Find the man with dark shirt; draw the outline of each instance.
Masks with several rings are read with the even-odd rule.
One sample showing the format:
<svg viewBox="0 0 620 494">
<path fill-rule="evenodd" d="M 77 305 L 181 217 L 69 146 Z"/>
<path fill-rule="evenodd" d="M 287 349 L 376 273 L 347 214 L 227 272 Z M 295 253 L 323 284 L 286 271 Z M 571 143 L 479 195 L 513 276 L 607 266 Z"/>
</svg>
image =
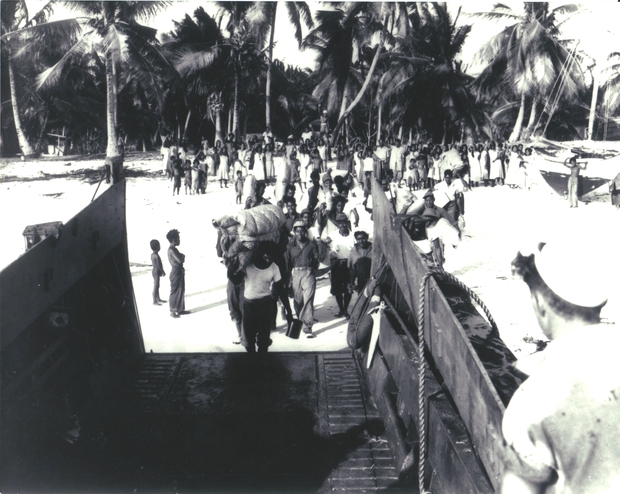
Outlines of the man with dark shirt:
<svg viewBox="0 0 620 494">
<path fill-rule="evenodd" d="M 314 320 L 314 299 L 316 288 L 316 279 L 314 271 L 318 266 L 321 255 L 318 240 L 308 240 L 306 224 L 300 218 L 293 225 L 294 238 L 289 242 L 285 255 L 286 265 L 291 274 L 291 280 L 294 302 L 294 308 L 297 316 L 303 323 L 302 329 L 308 338 L 313 338 L 312 328 Z"/>
<path fill-rule="evenodd" d="M 307 208 L 311 211 L 315 210 L 318 204 L 318 195 L 320 190 L 319 177 L 319 173 L 317 170 L 313 170 L 310 175 L 312 185 L 308 190 L 308 203 Z"/>
</svg>

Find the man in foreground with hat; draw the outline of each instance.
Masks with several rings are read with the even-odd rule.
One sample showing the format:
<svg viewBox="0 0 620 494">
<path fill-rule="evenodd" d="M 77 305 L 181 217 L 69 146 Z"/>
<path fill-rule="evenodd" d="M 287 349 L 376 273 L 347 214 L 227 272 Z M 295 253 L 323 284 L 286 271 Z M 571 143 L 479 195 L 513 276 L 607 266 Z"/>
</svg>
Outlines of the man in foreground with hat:
<svg viewBox="0 0 620 494">
<path fill-rule="evenodd" d="M 519 252 L 512 263 L 512 269 L 529 287 L 533 309 L 541 329 L 551 341 L 543 351 L 535 354 L 525 364 L 520 360 L 517 366 L 529 376 L 512 397 L 503 419 L 503 433 L 507 444 L 505 473 L 502 492 L 571 493 L 620 493 L 620 376 L 617 363 L 617 353 L 620 346 L 620 331 L 615 325 L 601 323 L 600 310 L 607 302 L 610 285 L 605 278 L 609 260 L 603 253 L 594 260 L 575 255 L 581 250 L 573 240 L 539 245 L 530 256 Z"/>
<path fill-rule="evenodd" d="M 316 289 L 316 279 L 314 271 L 318 266 L 321 258 L 320 249 L 318 245 L 319 240 L 309 240 L 307 236 L 307 230 L 305 222 L 299 218 L 293 225 L 294 238 L 288 244 L 285 255 L 286 266 L 291 273 L 291 283 L 294 301 L 294 308 L 297 316 L 303 323 L 302 329 L 308 338 L 313 338 L 312 329 L 314 318 L 314 300 Z"/>
<path fill-rule="evenodd" d="M 435 197 L 432 191 L 428 190 L 424 196 L 425 208 L 421 215 L 426 222 L 426 227 L 427 237 L 431 245 L 431 250 L 433 258 L 438 267 L 443 268 L 445 260 L 444 251 L 444 241 L 450 236 L 450 243 L 455 246 L 458 242 L 458 231 L 452 219 L 444 209 L 435 205 Z M 450 232 L 447 228 L 437 228 L 440 219 L 446 220 L 450 225 L 443 224 L 444 227 L 448 226 L 455 230 L 455 232 Z"/>
<path fill-rule="evenodd" d="M 352 249 L 354 245 L 353 237 L 350 233 L 349 228 L 349 220 L 345 213 L 338 213 L 335 219 L 339 229 L 324 239 L 330 249 L 330 260 L 331 270 L 330 275 L 331 285 L 331 289 L 330 293 L 335 296 L 340 311 L 334 316 L 349 319 L 348 307 L 352 297 L 352 288 L 347 263 Z"/>
</svg>

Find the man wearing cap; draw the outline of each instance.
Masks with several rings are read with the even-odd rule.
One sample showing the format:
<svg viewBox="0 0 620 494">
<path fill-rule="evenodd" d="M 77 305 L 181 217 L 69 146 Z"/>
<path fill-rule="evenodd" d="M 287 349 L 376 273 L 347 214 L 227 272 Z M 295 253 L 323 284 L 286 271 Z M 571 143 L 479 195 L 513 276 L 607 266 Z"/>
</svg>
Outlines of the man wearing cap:
<svg viewBox="0 0 620 494">
<path fill-rule="evenodd" d="M 586 169 L 587 165 L 587 161 L 577 161 L 577 155 L 575 155 L 565 160 L 564 165 L 570 169 L 571 173 L 568 182 L 568 197 L 570 208 L 578 208 L 578 184 L 580 171 Z"/>
<path fill-rule="evenodd" d="M 292 234 L 293 229 L 293 225 L 300 217 L 296 210 L 296 202 L 295 197 L 285 197 L 284 200 L 284 206 L 286 207 L 285 220 L 285 225 L 287 232 Z"/>
<path fill-rule="evenodd" d="M 297 316 L 303 323 L 302 329 L 308 338 L 314 338 L 312 332 L 314 309 L 314 299 L 316 288 L 316 279 L 314 271 L 318 266 L 321 258 L 320 239 L 314 240 L 308 240 L 306 225 L 303 220 L 297 220 L 293 225 L 294 238 L 289 242 L 285 255 L 286 268 L 291 272 L 291 283 L 294 301 L 294 308 Z"/>
<path fill-rule="evenodd" d="M 425 208 L 422 213 L 422 217 L 426 222 L 426 227 L 427 237 L 431 244 L 431 250 L 433 258 L 438 267 L 442 268 L 445 260 L 444 251 L 444 242 L 442 239 L 442 231 L 436 227 L 440 219 L 444 219 L 448 221 L 452 227 L 456 228 L 455 224 L 452 219 L 442 207 L 435 206 L 435 197 L 432 191 L 428 190 L 424 196 Z M 457 238 L 451 242 L 458 243 L 458 229 L 456 232 Z"/>
<path fill-rule="evenodd" d="M 460 213 L 458 205 L 459 196 L 463 195 L 462 181 L 458 180 L 453 182 L 453 174 L 452 170 L 448 169 L 444 171 L 444 180 L 434 186 L 433 191 L 436 201 L 447 213 L 450 218 L 450 221 L 456 228 L 458 219 Z"/>
<path fill-rule="evenodd" d="M 620 493 L 620 376 L 617 363 L 617 353 L 620 346 L 620 331 L 615 325 L 600 323 L 601 308 L 607 303 L 609 284 L 605 278 L 605 271 L 608 261 L 603 253 L 594 261 L 576 256 L 574 252 L 584 250 L 571 241 L 539 245 L 530 256 L 519 253 L 512 263 L 513 272 L 522 278 L 529 287 L 533 309 L 541 329 L 551 341 L 542 352 L 534 354 L 524 366 L 521 359 L 517 366 L 529 376 L 512 397 L 503 418 L 503 433 L 507 446 L 503 492 L 582 493 Z"/>
<path fill-rule="evenodd" d="M 343 213 L 338 213 L 335 219 L 338 229 L 325 238 L 325 243 L 327 243 L 330 249 L 330 262 L 331 270 L 330 275 L 331 285 L 331 289 L 330 293 L 335 297 L 340 311 L 334 316 L 349 319 L 348 308 L 352 294 L 352 288 L 347 264 L 354 242 L 349 230 L 349 218 Z"/>
<path fill-rule="evenodd" d="M 370 243 L 368 234 L 364 231 L 356 231 L 354 234 L 355 244 L 349 255 L 347 266 L 350 274 L 350 281 L 353 288 L 359 293 L 361 292 L 369 279 L 370 279 L 372 259 L 372 243 Z"/>
</svg>

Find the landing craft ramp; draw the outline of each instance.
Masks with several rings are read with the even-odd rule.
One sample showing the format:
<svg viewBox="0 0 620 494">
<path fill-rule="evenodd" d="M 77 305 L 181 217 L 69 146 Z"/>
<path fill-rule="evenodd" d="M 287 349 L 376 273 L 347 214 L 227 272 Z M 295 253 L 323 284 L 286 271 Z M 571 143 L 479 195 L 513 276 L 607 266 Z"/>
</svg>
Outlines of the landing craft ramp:
<svg viewBox="0 0 620 494">
<path fill-rule="evenodd" d="M 0 381 L 1 389 L 0 492 L 114 493 L 119 492 L 363 492 L 400 490 L 393 458 L 380 417 L 369 396 L 362 372 L 350 353 L 271 353 L 258 360 L 247 354 L 145 354 L 133 293 L 127 253 L 125 222 L 125 182 L 120 180 L 64 225 L 58 238 L 48 236 L 0 273 Z"/>
</svg>

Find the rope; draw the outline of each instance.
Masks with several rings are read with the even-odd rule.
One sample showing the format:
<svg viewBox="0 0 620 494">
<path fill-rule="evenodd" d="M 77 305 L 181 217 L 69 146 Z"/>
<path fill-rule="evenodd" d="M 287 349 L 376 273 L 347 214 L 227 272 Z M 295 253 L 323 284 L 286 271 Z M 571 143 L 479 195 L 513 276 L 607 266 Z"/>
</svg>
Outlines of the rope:
<svg viewBox="0 0 620 494">
<path fill-rule="evenodd" d="M 544 136 L 552 118 L 562 93 L 566 84 L 567 76 L 569 69 L 575 62 L 575 55 L 579 42 L 577 42 L 570 57 L 566 61 L 561 69 L 566 69 L 562 72 L 562 70 L 560 76 L 561 83 L 557 93 L 552 104 L 548 119 L 542 134 Z M 541 119 L 544 112 L 544 109 L 541 115 Z"/>
<path fill-rule="evenodd" d="M 419 386 L 418 402 L 419 424 L 419 457 L 418 474 L 419 492 L 422 494 L 431 494 L 432 490 L 426 490 L 424 485 L 425 471 L 427 431 L 426 420 L 426 400 L 425 383 L 426 375 L 425 342 L 424 332 L 425 324 L 426 288 L 429 277 L 438 277 L 444 280 L 455 284 L 466 292 L 479 306 L 484 312 L 492 328 L 497 332 L 497 325 L 489 310 L 476 293 L 468 287 L 456 277 L 440 268 L 434 268 L 425 274 L 420 283 L 418 325 Z"/>
<path fill-rule="evenodd" d="M 90 202 L 92 203 L 93 202 L 101 184 L 103 180 L 106 175 L 106 166 L 108 165 L 104 165 L 101 178 L 98 184 L 94 194 Z"/>
</svg>

